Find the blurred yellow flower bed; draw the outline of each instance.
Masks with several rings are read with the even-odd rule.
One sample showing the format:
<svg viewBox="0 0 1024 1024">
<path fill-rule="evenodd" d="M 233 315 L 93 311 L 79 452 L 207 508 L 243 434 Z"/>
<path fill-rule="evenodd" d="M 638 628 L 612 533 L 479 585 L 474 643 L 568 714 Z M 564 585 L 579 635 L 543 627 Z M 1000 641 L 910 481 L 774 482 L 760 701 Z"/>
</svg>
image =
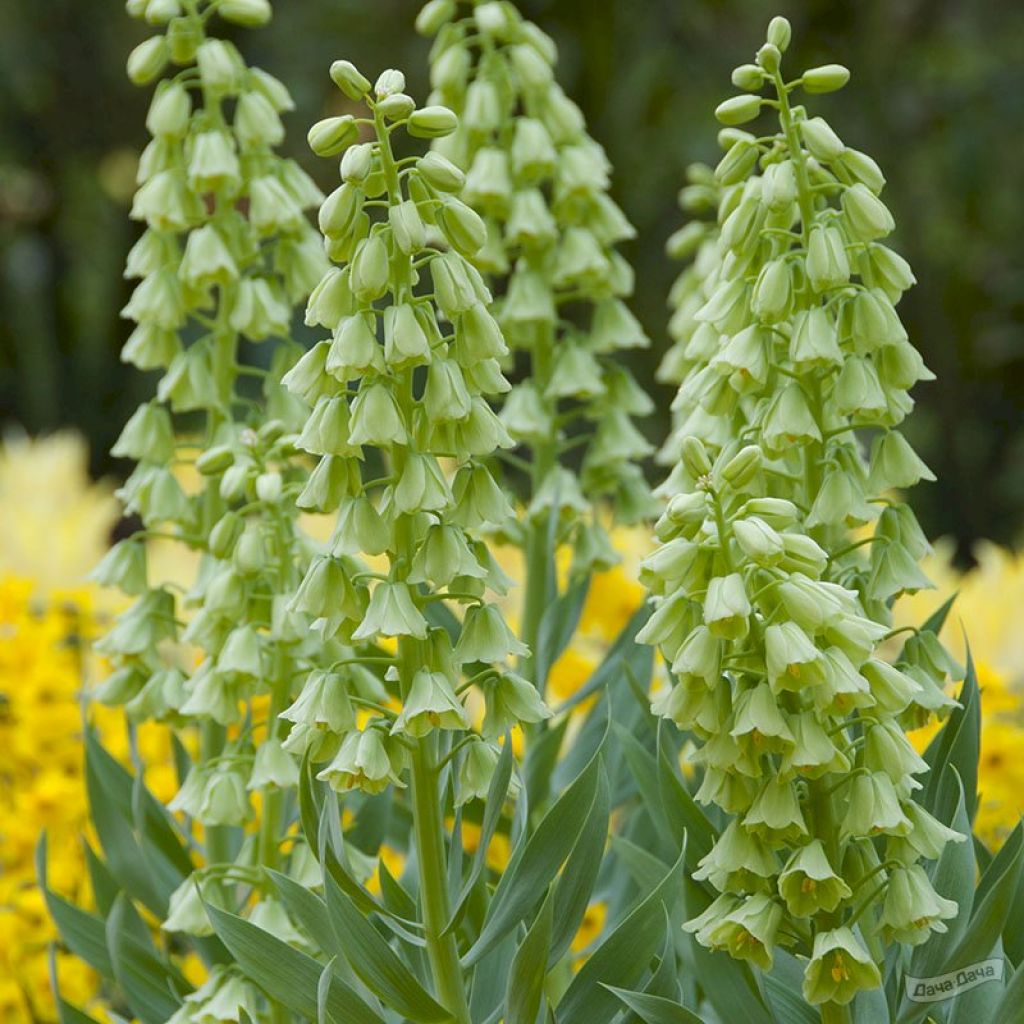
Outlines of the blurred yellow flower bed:
<svg viewBox="0 0 1024 1024">
<path fill-rule="evenodd" d="M 0 1020 L 7 1024 L 40 1024 L 56 1020 L 48 979 L 49 944 L 56 936 L 35 883 L 34 848 L 43 829 L 49 834 L 49 870 L 52 887 L 88 905 L 83 834 L 88 838 L 88 814 L 82 770 L 82 693 L 88 681 L 104 671 L 88 651 L 108 610 L 98 590 L 82 581 L 105 549 L 118 512 L 111 491 L 88 482 L 85 445 L 67 434 L 44 442 L 14 441 L 0 451 L 0 751 L 0 988 Z M 160 728 L 142 728 L 137 735 L 139 755 L 148 764 L 147 783 L 162 798 L 170 798 L 176 788 L 167 736 Z M 97 989 L 97 978 L 78 958 L 59 955 L 58 967 L 65 996 L 80 1005 L 87 1004 Z M 112 752 L 127 761 L 130 747 L 120 712 L 92 706 L 89 713 Z"/>
<path fill-rule="evenodd" d="M 49 946 L 55 936 L 35 884 L 34 849 L 41 830 L 49 833 L 51 879 L 54 888 L 88 905 L 83 839 L 89 840 L 81 745 L 84 688 L 102 676 L 105 667 L 89 654 L 89 643 L 111 611 L 108 597 L 83 581 L 101 555 L 118 515 L 111 489 L 89 482 L 85 446 L 74 436 L 60 435 L 44 441 L 13 440 L 0 450 L 0 743 L 4 752 L 0 765 L 0 1020 L 7 1024 L 48 1024 L 56 1020 L 47 981 Z M 969 636 L 982 687 L 983 725 L 978 832 L 996 846 L 1015 824 L 1024 805 L 1024 700 L 1024 633 L 1017 621 L 1024 602 L 1024 558 L 987 544 L 978 548 L 978 567 L 963 575 L 951 568 L 951 545 L 939 544 L 926 569 L 938 586 L 898 604 L 897 625 L 920 623 L 953 592 L 958 596 L 944 635 L 953 650 L 965 657 L 962 630 Z M 636 573 L 649 544 L 642 530 L 616 530 L 612 537 L 624 560 L 620 566 L 594 576 L 583 609 L 576 641 L 552 666 L 548 685 L 554 705 L 572 696 L 586 681 L 644 597 Z M 166 730 L 150 725 L 138 731 L 137 742 L 148 785 L 160 799 L 170 799 L 176 787 Z M 96 993 L 96 978 L 75 958 L 59 956 L 58 965 L 65 996 L 82 1006 Z M 120 712 L 91 705 L 88 711 L 111 751 L 128 762 L 130 745 Z M 605 906 L 594 903 L 572 949 L 581 955 L 600 932 Z M 402 854 L 385 848 L 380 854 L 394 873 L 401 871 Z M 508 575 L 517 578 L 517 556 L 507 551 L 498 554 Z M 160 573 L 164 545 L 157 545 L 150 565 Z M 491 854 L 499 863 L 507 859 L 508 850 L 497 844 Z M 571 552 L 560 552 L 559 568 L 565 572 Z M 931 734 L 922 730 L 914 738 L 923 748 Z"/>
</svg>

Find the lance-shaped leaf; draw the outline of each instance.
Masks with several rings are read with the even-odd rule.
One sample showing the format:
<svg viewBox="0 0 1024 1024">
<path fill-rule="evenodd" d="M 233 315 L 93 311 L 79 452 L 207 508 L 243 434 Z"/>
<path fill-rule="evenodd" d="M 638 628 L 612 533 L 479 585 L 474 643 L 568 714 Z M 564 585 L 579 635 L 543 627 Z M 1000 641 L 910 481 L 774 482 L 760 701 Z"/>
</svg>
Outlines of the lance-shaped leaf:
<svg viewBox="0 0 1024 1024">
<path fill-rule="evenodd" d="M 391 1009 L 407 1019 L 428 1024 L 448 1020 L 452 1015 L 428 993 L 373 924 L 365 917 L 337 883 L 329 872 L 325 878 L 327 909 L 339 948 L 360 980 Z"/>
<path fill-rule="evenodd" d="M 551 881 L 574 847 L 588 817 L 598 790 L 601 768 L 599 751 L 584 770 L 551 807 L 533 834 L 519 844 L 496 890 L 479 937 L 462 959 L 466 967 L 474 964 L 537 906 Z"/>
<path fill-rule="evenodd" d="M 293 1012 L 316 1021 L 318 1014 L 318 992 L 323 966 L 310 957 L 245 920 L 211 905 L 207 905 L 207 912 L 215 930 L 248 977 L 272 999 Z M 357 992 L 338 978 L 332 977 L 326 1002 L 326 1011 L 329 1024 L 384 1024 L 383 1018 L 365 1002 Z"/>
<path fill-rule="evenodd" d="M 617 1015 L 621 1008 L 620 1000 L 607 986 L 631 989 L 648 970 L 651 961 L 661 946 L 666 924 L 665 911 L 673 908 L 679 897 L 685 861 L 685 848 L 657 887 L 623 919 L 581 967 L 558 1005 L 558 1024 L 603 1024 Z"/>
</svg>

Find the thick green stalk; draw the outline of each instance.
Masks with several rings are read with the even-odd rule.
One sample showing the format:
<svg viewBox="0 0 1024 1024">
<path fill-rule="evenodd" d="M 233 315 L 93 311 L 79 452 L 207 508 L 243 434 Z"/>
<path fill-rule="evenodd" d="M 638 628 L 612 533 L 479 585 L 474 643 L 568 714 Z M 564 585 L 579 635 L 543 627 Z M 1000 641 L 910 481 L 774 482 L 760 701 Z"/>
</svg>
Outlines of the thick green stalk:
<svg viewBox="0 0 1024 1024">
<path fill-rule="evenodd" d="M 535 654 L 540 624 L 549 599 L 547 583 L 554 553 L 550 540 L 550 524 L 547 517 L 528 520 L 524 567 L 526 584 L 522 616 L 521 637 L 532 653 L 522 659 L 520 668 L 523 675 L 541 687 L 542 682 L 535 679 Z M 557 432 L 553 429 L 548 438 L 534 446 L 533 453 L 529 499 L 538 492 L 545 478 L 557 462 Z M 531 356 L 531 374 L 542 395 L 550 377 L 553 340 L 550 327 L 544 333 L 549 336 L 537 338 Z M 553 421 L 556 411 L 552 407 L 550 413 Z"/>
<path fill-rule="evenodd" d="M 455 934 L 444 932 L 451 912 L 447 881 L 445 834 L 438 783 L 436 737 L 429 734 L 413 741 L 411 753 L 411 793 L 413 801 L 413 835 L 418 861 L 420 898 L 427 951 L 437 996 L 460 1024 L 470 1024 L 469 1006 Z M 395 205 L 402 200 L 400 180 L 383 117 L 375 111 L 374 121 L 390 201 Z M 394 573 L 401 579 L 407 578 L 415 550 L 409 516 L 400 516 L 396 524 Z M 399 672 L 403 687 L 411 680 L 422 660 L 422 652 L 419 642 L 408 636 L 399 639 Z M 397 286 L 395 300 L 402 301 L 410 291 L 411 259 L 396 251 L 392 260 L 392 270 Z M 413 403 L 412 371 L 406 370 L 398 396 L 406 421 L 410 423 Z M 401 475 L 405 453 L 399 448 L 394 471 L 396 480 Z"/>
<path fill-rule="evenodd" d="M 443 934 L 450 915 L 443 825 L 435 759 L 436 744 L 433 735 L 417 740 L 411 756 L 411 774 L 414 820 L 414 832 L 419 870 L 420 897 L 427 950 L 438 997 L 460 1024 L 469 1024 L 470 1018 L 465 986 L 454 933 Z"/>
</svg>

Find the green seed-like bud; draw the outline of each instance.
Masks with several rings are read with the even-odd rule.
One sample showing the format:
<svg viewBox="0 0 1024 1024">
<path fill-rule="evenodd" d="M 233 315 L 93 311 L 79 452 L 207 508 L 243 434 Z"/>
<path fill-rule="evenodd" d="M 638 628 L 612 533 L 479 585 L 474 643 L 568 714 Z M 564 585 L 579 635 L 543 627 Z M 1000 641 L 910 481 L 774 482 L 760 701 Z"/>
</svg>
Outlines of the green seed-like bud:
<svg viewBox="0 0 1024 1024">
<path fill-rule="evenodd" d="M 217 6 L 217 13 L 227 20 L 248 27 L 256 27 L 261 26 L 269 22 L 272 16 L 272 10 L 269 0 L 220 0 Z"/>
<path fill-rule="evenodd" d="M 170 59 L 170 52 L 166 39 L 162 36 L 154 36 L 137 45 L 129 56 L 127 63 L 127 73 L 130 80 L 136 85 L 145 85 L 157 77 L 162 71 Z"/>
<path fill-rule="evenodd" d="M 441 154 L 431 151 L 417 161 L 416 167 L 429 184 L 441 191 L 454 193 L 460 191 L 465 183 L 465 175 L 458 167 Z"/>
<path fill-rule="evenodd" d="M 880 193 L 885 184 L 885 178 L 876 161 L 868 155 L 853 149 L 846 148 L 842 153 L 838 162 L 853 178 L 865 185 L 876 195 Z"/>
<path fill-rule="evenodd" d="M 779 47 L 770 42 L 768 42 L 759 49 L 756 55 L 756 62 L 770 74 L 776 73 L 781 63 L 781 52 Z"/>
<path fill-rule="evenodd" d="M 731 126 L 743 124 L 756 118 L 760 112 L 762 101 L 761 97 L 753 95 L 742 95 L 729 98 L 718 105 L 715 110 L 715 116 L 721 123 Z"/>
<path fill-rule="evenodd" d="M 762 461 L 762 454 L 760 448 L 756 445 L 747 445 L 737 453 L 720 469 L 721 478 L 737 489 L 742 489 L 751 481 L 761 467 Z"/>
<path fill-rule="evenodd" d="M 454 17 L 456 6 L 454 0 L 429 0 L 416 17 L 415 28 L 418 33 L 425 36 L 433 36 Z"/>
<path fill-rule="evenodd" d="M 344 182 L 354 184 L 362 184 L 370 172 L 373 162 L 373 143 L 362 143 L 350 146 L 345 152 L 341 160 L 340 169 L 341 176 Z"/>
<path fill-rule="evenodd" d="M 396 94 L 404 92 L 406 83 L 405 76 L 400 70 L 388 69 L 381 73 L 374 86 L 375 95 L 380 100 Z"/>
<path fill-rule="evenodd" d="M 732 71 L 732 83 L 735 87 L 751 92 L 757 91 L 763 86 L 765 79 L 765 71 L 756 64 L 743 64 Z"/>
<path fill-rule="evenodd" d="M 157 89 L 151 102 L 146 121 L 147 130 L 154 136 L 164 136 L 172 138 L 180 138 L 187 131 L 191 110 L 191 101 L 187 90 L 179 83 L 163 83 Z"/>
<path fill-rule="evenodd" d="M 358 138 L 359 130 L 352 115 L 343 115 L 322 120 L 316 123 L 310 128 L 307 138 L 310 147 L 317 155 L 325 157 L 338 154 Z"/>
<path fill-rule="evenodd" d="M 842 197 L 842 205 L 846 221 L 854 237 L 861 241 L 872 241 L 886 236 L 894 230 L 895 222 L 888 208 L 863 184 L 859 183 L 845 190 Z"/>
<path fill-rule="evenodd" d="M 694 478 L 699 478 L 708 474 L 711 469 L 711 461 L 703 444 L 697 437 L 689 436 L 684 439 L 682 447 L 682 457 L 688 471 Z"/>
<path fill-rule="evenodd" d="M 145 20 L 152 25 L 165 25 L 174 18 L 181 15 L 182 11 L 179 0 L 149 0 L 145 9 Z"/>
<path fill-rule="evenodd" d="M 726 187 L 744 179 L 757 162 L 759 154 L 759 150 L 751 137 L 745 135 L 732 143 L 727 151 L 715 169 L 715 177 L 718 182 Z"/>
<path fill-rule="evenodd" d="M 844 151 L 845 147 L 841 140 L 823 118 L 817 117 L 800 123 L 800 128 L 803 139 L 808 149 L 814 157 L 823 162 L 829 162 L 837 159 Z"/>
<path fill-rule="evenodd" d="M 351 285 L 353 293 L 361 302 L 372 302 L 386 292 L 389 276 L 389 268 L 387 248 L 380 234 L 376 234 L 360 243 L 351 262 Z"/>
<path fill-rule="evenodd" d="M 802 83 L 805 91 L 812 94 L 833 92 L 842 88 L 849 81 L 850 73 L 848 69 L 838 64 L 829 64 L 806 70 L 802 76 Z"/>
<path fill-rule="evenodd" d="M 409 117 L 415 110 L 415 101 L 407 94 L 399 92 L 384 97 L 378 101 L 375 108 L 382 116 L 391 121 L 398 121 Z"/>
<path fill-rule="evenodd" d="M 475 255 L 485 243 L 487 236 L 487 229 L 481 217 L 469 206 L 457 199 L 451 197 L 442 204 L 439 214 L 439 222 L 442 229 L 454 247 L 465 256 Z"/>
<path fill-rule="evenodd" d="M 842 234 L 834 227 L 823 227 L 819 225 L 811 230 L 805 266 L 809 282 L 814 290 L 819 293 L 827 290 L 836 288 L 848 282 L 850 275 L 850 268 Z"/>
<path fill-rule="evenodd" d="M 767 30 L 766 39 L 768 43 L 777 47 L 780 52 L 785 52 L 789 45 L 792 34 L 790 22 L 783 16 L 772 17 Z"/>
<path fill-rule="evenodd" d="M 218 475 L 234 463 L 234 454 L 229 445 L 220 445 L 205 450 L 196 460 L 195 465 L 197 470 L 203 475 Z"/>
<path fill-rule="evenodd" d="M 406 200 L 396 206 L 392 206 L 388 211 L 390 224 L 395 242 L 401 252 L 409 255 L 422 249 L 425 243 L 425 227 L 419 213 L 416 203 L 411 200 Z"/>
<path fill-rule="evenodd" d="M 443 106 L 435 105 L 422 108 L 411 113 L 408 120 L 407 129 L 411 136 L 421 138 L 440 138 L 451 134 L 458 126 L 458 118 L 455 113 L 448 108 Z"/>
<path fill-rule="evenodd" d="M 230 44 L 218 39 L 207 39 L 197 48 L 196 59 L 203 86 L 215 96 L 229 95 L 237 91 L 240 77 L 243 67 L 237 52 Z"/>
<path fill-rule="evenodd" d="M 350 98 L 354 100 L 360 100 L 370 91 L 371 83 L 358 70 L 352 63 L 346 60 L 338 60 L 333 62 L 330 68 L 330 76 L 333 82 Z"/>
<path fill-rule="evenodd" d="M 230 556 L 244 527 L 243 519 L 235 512 L 229 511 L 212 527 L 209 537 L 209 549 L 214 556 L 219 559 L 225 559 Z"/>
</svg>

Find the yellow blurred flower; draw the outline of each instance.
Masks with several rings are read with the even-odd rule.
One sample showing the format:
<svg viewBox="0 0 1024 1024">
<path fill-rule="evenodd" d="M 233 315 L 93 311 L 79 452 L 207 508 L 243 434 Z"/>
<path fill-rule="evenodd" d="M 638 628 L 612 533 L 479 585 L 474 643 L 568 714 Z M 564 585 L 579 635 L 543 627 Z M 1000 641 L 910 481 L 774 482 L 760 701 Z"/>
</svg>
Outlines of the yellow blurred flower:
<svg viewBox="0 0 1024 1024">
<path fill-rule="evenodd" d="M 594 901 L 587 906 L 583 919 L 571 943 L 571 950 L 573 954 L 578 956 L 588 950 L 601 934 L 604 928 L 607 917 L 608 907 L 605 901 Z"/>
<path fill-rule="evenodd" d="M 43 439 L 30 439 L 24 436 L 8 437 L 0 448 L 0 573 L 30 578 L 43 591 L 81 584 L 107 547 L 111 530 L 120 514 L 110 486 L 90 482 L 88 475 L 88 455 L 85 440 L 72 433 L 58 433 Z"/>
</svg>

